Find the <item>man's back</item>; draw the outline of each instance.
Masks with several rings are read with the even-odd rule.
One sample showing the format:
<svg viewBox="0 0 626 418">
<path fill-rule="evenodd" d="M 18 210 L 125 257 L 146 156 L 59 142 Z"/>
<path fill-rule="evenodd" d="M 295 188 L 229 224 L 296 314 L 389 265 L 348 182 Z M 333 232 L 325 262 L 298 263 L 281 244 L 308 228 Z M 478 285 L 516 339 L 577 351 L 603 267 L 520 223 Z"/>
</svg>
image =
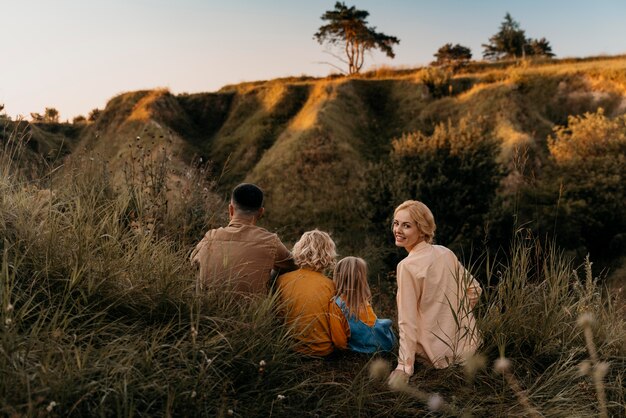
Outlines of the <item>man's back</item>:
<svg viewBox="0 0 626 418">
<path fill-rule="evenodd" d="M 198 282 L 200 289 L 210 284 L 225 285 L 233 290 L 258 294 L 267 294 L 269 281 L 272 269 L 292 270 L 294 266 L 291 254 L 275 234 L 269 232 L 263 228 L 247 223 L 234 217 L 227 227 L 210 230 L 196 247 L 191 256 L 191 261 L 199 265 L 199 273 Z"/>
</svg>

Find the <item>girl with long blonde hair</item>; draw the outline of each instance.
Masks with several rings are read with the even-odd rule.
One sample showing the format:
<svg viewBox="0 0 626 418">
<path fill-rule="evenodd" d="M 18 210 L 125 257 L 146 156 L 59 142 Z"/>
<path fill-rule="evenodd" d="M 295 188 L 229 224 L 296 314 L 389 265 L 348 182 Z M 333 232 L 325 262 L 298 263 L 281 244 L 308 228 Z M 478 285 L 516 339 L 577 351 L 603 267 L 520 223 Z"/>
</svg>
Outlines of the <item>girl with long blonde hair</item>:
<svg viewBox="0 0 626 418">
<path fill-rule="evenodd" d="M 331 322 L 335 321 L 339 322 L 334 328 L 343 328 L 349 336 L 347 343 L 347 348 L 353 351 L 364 353 L 373 353 L 379 351 L 390 351 L 395 344 L 396 338 L 391 328 L 392 321 L 388 319 L 378 319 L 371 306 L 371 292 L 367 278 L 368 274 L 366 261 L 361 258 L 349 256 L 344 258 L 338 262 L 334 269 L 333 278 L 336 288 L 335 295 L 331 302 Z"/>
</svg>

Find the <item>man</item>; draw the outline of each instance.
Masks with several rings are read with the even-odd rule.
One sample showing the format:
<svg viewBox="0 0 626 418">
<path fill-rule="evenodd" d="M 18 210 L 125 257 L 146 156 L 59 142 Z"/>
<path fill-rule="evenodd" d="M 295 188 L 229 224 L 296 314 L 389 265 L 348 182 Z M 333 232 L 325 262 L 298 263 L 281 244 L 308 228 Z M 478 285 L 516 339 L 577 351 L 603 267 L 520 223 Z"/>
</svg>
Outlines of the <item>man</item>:
<svg viewBox="0 0 626 418">
<path fill-rule="evenodd" d="M 232 193 L 229 208 L 230 224 L 226 227 L 209 230 L 193 251 L 190 258 L 193 263 L 199 266 L 197 290 L 201 291 L 210 284 L 226 285 L 231 290 L 262 295 L 268 293 L 272 271 L 289 271 L 296 268 L 291 253 L 280 240 L 277 235 L 257 226 L 257 222 L 264 213 L 262 190 L 254 184 L 244 183 L 235 187 Z"/>
</svg>

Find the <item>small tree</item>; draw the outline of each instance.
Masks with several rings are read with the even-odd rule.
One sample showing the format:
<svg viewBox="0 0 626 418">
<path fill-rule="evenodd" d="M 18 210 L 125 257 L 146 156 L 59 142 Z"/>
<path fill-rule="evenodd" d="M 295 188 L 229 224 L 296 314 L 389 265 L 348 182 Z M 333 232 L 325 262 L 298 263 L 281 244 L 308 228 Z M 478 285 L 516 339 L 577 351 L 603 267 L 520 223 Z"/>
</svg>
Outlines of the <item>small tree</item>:
<svg viewBox="0 0 626 418">
<path fill-rule="evenodd" d="M 342 2 L 336 2 L 334 10 L 324 12 L 320 19 L 329 23 L 320 27 L 318 31 L 314 36 L 320 44 L 327 43 L 337 46 L 342 46 L 346 56 L 345 60 L 335 55 L 340 60 L 348 65 L 348 74 L 357 74 L 363 66 L 365 52 L 374 48 L 379 49 L 391 58 L 395 57 L 392 46 L 400 43 L 398 38 L 377 32 L 375 27 L 368 27 L 366 19 L 370 13 L 366 11 L 357 9 L 353 6 L 349 8 Z"/>
<path fill-rule="evenodd" d="M 449 66 L 455 69 L 467 64 L 471 60 L 472 56 L 470 48 L 463 46 L 459 44 L 453 45 L 450 42 L 437 49 L 439 50 L 433 55 L 438 59 L 432 64 L 438 66 Z"/>
<path fill-rule="evenodd" d="M 73 124 L 81 124 L 86 123 L 87 119 L 83 115 L 79 115 L 73 118 Z"/>
<path fill-rule="evenodd" d="M 506 13 L 504 20 L 501 24 L 499 32 L 493 35 L 489 40 L 489 44 L 483 44 L 483 57 L 487 59 L 495 60 L 511 58 L 524 58 L 527 56 L 545 56 L 550 58 L 554 56 L 548 41 L 544 37 L 538 40 L 525 37 L 525 31 L 521 29 L 519 23 L 514 20 L 509 13 Z"/>
<path fill-rule="evenodd" d="M 45 108 L 44 119 L 45 122 L 52 123 L 58 123 L 59 121 L 59 113 L 57 109 L 53 108 Z"/>
<path fill-rule="evenodd" d="M 484 49 L 483 54 L 483 58 L 495 60 L 506 58 L 516 58 L 523 57 L 525 53 L 525 47 L 527 43 L 525 35 L 525 31 L 521 29 L 519 23 L 515 21 L 509 13 L 506 13 L 504 20 L 500 26 L 500 30 L 490 38 L 488 44 L 482 44 Z"/>
<path fill-rule="evenodd" d="M 550 58 L 555 56 L 549 43 L 544 37 L 540 39 L 528 39 L 529 42 L 526 47 L 526 55 L 539 56 L 544 56 Z"/>
<path fill-rule="evenodd" d="M 100 115 L 101 111 L 97 108 L 94 108 L 88 115 L 88 121 L 93 122 L 97 120 Z"/>
</svg>

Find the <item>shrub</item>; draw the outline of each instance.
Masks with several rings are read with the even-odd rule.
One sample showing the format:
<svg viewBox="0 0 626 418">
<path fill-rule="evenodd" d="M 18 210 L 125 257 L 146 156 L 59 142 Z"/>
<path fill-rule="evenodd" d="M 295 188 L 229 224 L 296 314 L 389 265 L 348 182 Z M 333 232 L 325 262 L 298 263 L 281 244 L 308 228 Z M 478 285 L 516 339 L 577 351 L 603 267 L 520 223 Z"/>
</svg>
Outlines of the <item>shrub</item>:
<svg viewBox="0 0 626 418">
<path fill-rule="evenodd" d="M 452 95 L 452 73 L 450 70 L 446 70 L 439 68 L 434 68 L 426 68 L 419 72 L 418 75 L 419 80 L 425 85 L 433 98 L 440 98 L 448 95 Z"/>
<path fill-rule="evenodd" d="M 535 181 L 522 188 L 519 206 L 520 222 L 529 222 L 538 233 L 554 236 L 559 245 L 582 258 L 588 253 L 602 263 L 617 259 L 626 250 L 626 213 L 622 205 L 626 198 L 626 185 L 623 168 L 626 160 L 626 116 L 608 119 L 600 108 L 599 112 L 570 117 L 568 126 L 557 126 L 548 141 L 550 156 L 547 166 Z"/>
<path fill-rule="evenodd" d="M 418 131 L 393 140 L 389 162 L 371 168 L 382 174 L 371 174 L 371 188 L 367 191 L 371 197 L 370 218 L 381 233 L 388 233 L 393 207 L 406 199 L 422 200 L 433 212 L 437 225 L 436 241 L 445 245 L 459 246 L 484 237 L 485 216 L 489 211 L 503 173 L 496 159 L 499 150 L 497 140 L 489 134 L 483 121 L 472 122 L 464 118 L 455 126 L 451 122 L 439 124 L 430 136 Z"/>
</svg>

